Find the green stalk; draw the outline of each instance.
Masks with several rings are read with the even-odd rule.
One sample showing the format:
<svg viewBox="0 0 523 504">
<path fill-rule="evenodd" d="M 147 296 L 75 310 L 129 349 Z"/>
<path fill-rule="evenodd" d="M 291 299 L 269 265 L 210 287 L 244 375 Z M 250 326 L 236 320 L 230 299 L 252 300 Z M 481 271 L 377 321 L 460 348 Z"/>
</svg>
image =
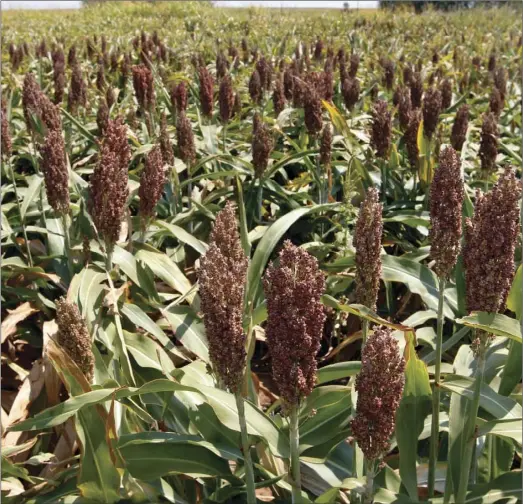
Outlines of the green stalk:
<svg viewBox="0 0 523 504">
<path fill-rule="evenodd" d="M 108 275 L 110 278 L 110 273 L 112 270 L 112 261 L 113 249 L 113 245 L 106 244 L 106 258 L 105 267 Z"/>
<path fill-rule="evenodd" d="M 191 198 L 192 194 L 192 183 L 191 176 L 192 178 L 191 167 L 189 163 L 187 166 L 187 171 L 189 179 L 187 185 L 188 206 L 188 210 L 191 210 L 192 206 L 192 202 Z M 193 231 L 193 219 L 190 219 L 188 225 L 188 229 L 191 234 Z"/>
<path fill-rule="evenodd" d="M 68 270 L 72 279 L 74 273 L 72 252 L 71 247 L 70 232 L 69 228 L 70 224 L 69 214 L 65 213 L 61 216 L 64 233 L 64 246 L 66 250 L 67 260 L 68 266 Z"/>
<path fill-rule="evenodd" d="M 366 468 L 366 482 L 364 496 L 364 501 L 363 499 L 364 504 L 373 504 L 374 488 L 374 478 L 376 473 L 375 470 L 375 465 L 374 461 L 367 461 Z"/>
<path fill-rule="evenodd" d="M 465 502 L 465 500 L 471 468 L 471 464 L 475 448 L 476 440 L 475 432 L 477 415 L 479 408 L 480 394 L 484 376 L 486 355 L 486 334 L 480 336 L 481 340 L 477 358 L 477 368 L 475 378 L 475 386 L 472 401 L 469 403 L 470 407 L 463 435 L 466 443 L 463 453 L 461 464 L 461 469 L 459 487 L 456 493 L 456 502 Z"/>
<path fill-rule="evenodd" d="M 435 362 L 435 372 L 432 408 L 432 419 L 429 462 L 428 485 L 429 497 L 433 497 L 434 495 L 439 439 L 439 419 L 440 397 L 440 380 L 442 353 L 442 341 L 444 321 L 443 307 L 444 305 L 444 293 L 446 282 L 445 278 L 439 278 L 439 295 L 437 321 L 436 359 Z"/>
<path fill-rule="evenodd" d="M 241 394 L 241 392 L 236 392 L 235 396 L 239 419 L 241 434 L 242 449 L 244 457 L 245 476 L 245 480 L 247 492 L 247 504 L 256 504 L 255 487 L 253 465 L 250 450 L 245 413 L 244 399 Z"/>
<path fill-rule="evenodd" d="M 299 426 L 298 405 L 293 405 L 290 411 L 289 421 L 290 433 L 290 446 L 291 460 L 290 460 L 292 479 L 292 504 L 301 504 L 302 501 L 301 496 L 301 478 L 299 452 Z"/>
<path fill-rule="evenodd" d="M 368 335 L 369 322 L 367 319 L 363 319 L 362 324 L 362 348 L 366 343 Z"/>
<path fill-rule="evenodd" d="M 261 222 L 262 218 L 263 196 L 263 190 L 262 179 L 260 178 L 258 179 L 257 196 L 257 216 L 258 222 L 262 223 Z"/>
<path fill-rule="evenodd" d="M 380 162 L 381 180 L 381 201 L 385 203 L 386 201 L 386 195 L 387 173 L 387 169 L 386 162 L 384 159 L 380 159 L 379 164 Z"/>
<path fill-rule="evenodd" d="M 12 180 L 19 213 L 20 217 L 21 225 L 24 238 L 29 263 L 31 268 L 33 267 L 33 262 L 26 230 L 25 223 L 25 218 L 22 217 L 21 205 L 17 188 L 14 171 L 10 159 L 7 162 L 8 167 Z"/>
</svg>

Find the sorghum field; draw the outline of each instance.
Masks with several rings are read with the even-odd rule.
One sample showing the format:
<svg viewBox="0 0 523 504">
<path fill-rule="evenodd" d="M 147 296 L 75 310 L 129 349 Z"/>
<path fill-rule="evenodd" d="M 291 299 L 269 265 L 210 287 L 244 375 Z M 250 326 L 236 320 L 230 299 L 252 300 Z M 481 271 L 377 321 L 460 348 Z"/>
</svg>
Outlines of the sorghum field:
<svg viewBox="0 0 523 504">
<path fill-rule="evenodd" d="M 415 14 L 406 6 L 393 11 L 295 11 L 216 8 L 205 2 L 112 2 L 66 12 L 6 12 L 2 21 L 2 368 L 2 500 L 7 503 L 391 503 L 521 503 L 522 277 L 520 227 L 522 25 L 520 6 Z"/>
</svg>

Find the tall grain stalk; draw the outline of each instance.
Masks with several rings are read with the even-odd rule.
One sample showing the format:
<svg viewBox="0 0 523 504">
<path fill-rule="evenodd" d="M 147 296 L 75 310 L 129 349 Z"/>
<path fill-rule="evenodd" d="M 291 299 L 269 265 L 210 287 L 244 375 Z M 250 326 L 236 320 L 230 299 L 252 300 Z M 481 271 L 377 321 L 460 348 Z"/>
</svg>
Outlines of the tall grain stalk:
<svg viewBox="0 0 523 504">
<path fill-rule="evenodd" d="M 435 173 L 430 186 L 430 218 L 431 226 L 429 234 L 431 245 L 431 257 L 434 261 L 434 268 L 439 280 L 439 291 L 437 321 L 436 355 L 434 385 L 432 400 L 432 416 L 429 461 L 428 484 L 429 497 L 434 497 L 435 482 L 439 443 L 439 415 L 441 392 L 440 388 L 444 319 L 444 301 L 446 284 L 457 261 L 461 248 L 462 224 L 462 208 L 464 196 L 464 190 L 459 157 L 456 151 L 452 147 L 448 147 L 441 152 L 439 158 L 439 165 Z"/>
<path fill-rule="evenodd" d="M 301 495 L 301 476 L 299 452 L 299 417 L 298 413 L 299 409 L 299 405 L 297 404 L 292 406 L 289 417 L 290 447 L 290 465 L 292 477 L 292 504 L 299 504 L 302 502 Z"/>
<path fill-rule="evenodd" d="M 440 278 L 439 283 L 439 294 L 437 320 L 436 358 L 435 365 L 434 385 L 432 407 L 432 415 L 428 478 L 428 486 L 429 498 L 434 496 L 436 472 L 439 443 L 439 413 L 441 393 L 440 383 L 442 352 L 442 340 L 444 320 L 443 308 L 444 306 L 444 293 L 446 281 Z"/>
<path fill-rule="evenodd" d="M 253 466 L 250 450 L 246 420 L 245 411 L 244 399 L 240 391 L 235 392 L 235 398 L 238 411 L 243 455 L 244 457 L 245 480 L 247 491 L 247 504 L 256 504 L 255 486 Z"/>
</svg>

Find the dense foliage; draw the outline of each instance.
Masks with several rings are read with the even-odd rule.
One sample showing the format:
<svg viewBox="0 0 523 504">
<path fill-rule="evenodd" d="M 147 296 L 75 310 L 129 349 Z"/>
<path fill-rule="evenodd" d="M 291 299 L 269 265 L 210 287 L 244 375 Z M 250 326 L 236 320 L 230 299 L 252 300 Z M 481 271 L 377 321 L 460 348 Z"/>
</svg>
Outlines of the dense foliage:
<svg viewBox="0 0 523 504">
<path fill-rule="evenodd" d="M 214 8 L 207 2 L 99 2 L 70 12 L 4 12 L 2 38 L 2 499 L 8 503 L 155 502 L 188 503 L 252 502 L 255 484 L 257 501 L 318 503 L 521 502 L 522 271 L 518 221 L 521 192 L 521 13 L 507 8 L 453 12 L 301 11 Z"/>
</svg>

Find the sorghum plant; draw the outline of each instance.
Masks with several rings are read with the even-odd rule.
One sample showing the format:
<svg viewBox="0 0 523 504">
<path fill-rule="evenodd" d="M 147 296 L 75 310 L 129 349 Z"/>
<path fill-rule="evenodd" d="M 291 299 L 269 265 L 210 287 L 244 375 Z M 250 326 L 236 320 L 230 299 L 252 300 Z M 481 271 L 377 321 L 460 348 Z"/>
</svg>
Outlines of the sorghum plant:
<svg viewBox="0 0 523 504">
<path fill-rule="evenodd" d="M 217 216 L 211 236 L 209 248 L 202 258 L 199 273 L 199 289 L 206 333 L 209 341 L 209 354 L 213 369 L 222 387 L 226 387 L 235 395 L 239 416 L 246 475 L 247 495 L 247 503 L 256 504 L 253 468 L 250 453 L 243 397 L 241 392 L 246 363 L 246 337 L 243 327 L 244 293 L 249 259 L 245 255 L 241 243 L 233 205 L 228 201 L 226 206 Z"/>
<path fill-rule="evenodd" d="M 352 433 L 365 457 L 367 470 L 366 477 L 367 481 L 364 498 L 364 503 L 369 504 L 373 503 L 373 482 L 378 469 L 377 464 L 390 448 L 390 439 L 395 429 L 395 416 L 402 397 L 405 380 L 404 376 L 405 362 L 399 351 L 399 347 L 389 328 L 375 327 L 365 346 L 362 350 L 361 363 L 361 370 L 356 379 L 355 388 L 358 394 L 355 418 L 351 422 Z"/>
<path fill-rule="evenodd" d="M 101 146 L 100 159 L 90 179 L 89 192 L 90 197 L 88 206 L 99 236 L 104 239 L 106 256 L 106 265 L 108 272 L 112 267 L 112 254 L 120 233 L 121 223 L 125 213 L 128 194 L 128 166 L 131 155 L 127 139 L 126 128 L 121 118 L 109 121 Z"/>
<path fill-rule="evenodd" d="M 305 251 L 295 246 L 287 240 L 279 254 L 279 264 L 271 264 L 265 274 L 263 283 L 267 300 L 268 318 L 266 329 L 266 334 L 272 365 L 273 377 L 278 386 L 285 410 L 288 414 L 291 440 L 291 467 L 293 483 L 292 502 L 300 502 L 301 479 L 299 461 L 299 444 L 298 411 L 300 400 L 310 394 L 315 384 L 317 367 L 316 356 L 319 349 L 325 315 L 320 299 L 325 287 L 325 282 L 316 259 Z"/>
<path fill-rule="evenodd" d="M 444 316 L 443 311 L 445 285 L 456 263 L 461 249 L 462 221 L 462 207 L 464 196 L 464 190 L 459 157 L 453 147 L 448 147 L 439 154 L 439 166 L 436 171 L 430 187 L 430 217 L 431 225 L 429 236 L 431 243 L 431 257 L 434 261 L 434 269 L 439 279 L 439 294 L 437 324 L 436 355 L 432 409 L 432 419 L 428 485 L 429 489 L 429 495 L 433 496 L 434 490 L 439 439 L 440 377 L 442 353 Z"/>
</svg>

